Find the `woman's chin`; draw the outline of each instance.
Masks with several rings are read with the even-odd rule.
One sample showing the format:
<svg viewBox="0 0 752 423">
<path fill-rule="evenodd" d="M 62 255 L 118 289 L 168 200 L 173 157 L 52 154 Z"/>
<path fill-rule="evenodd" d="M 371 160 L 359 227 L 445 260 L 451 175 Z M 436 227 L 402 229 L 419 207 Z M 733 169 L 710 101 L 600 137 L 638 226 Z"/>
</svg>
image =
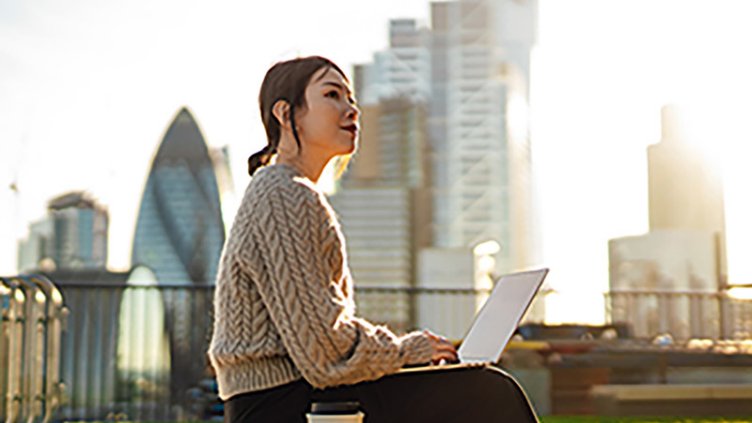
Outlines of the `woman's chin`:
<svg viewBox="0 0 752 423">
<path fill-rule="evenodd" d="M 342 147 L 344 147 L 339 154 L 340 155 L 348 155 L 352 154 L 356 151 L 357 147 L 357 143 L 356 140 L 352 140 L 346 145 Z"/>
</svg>

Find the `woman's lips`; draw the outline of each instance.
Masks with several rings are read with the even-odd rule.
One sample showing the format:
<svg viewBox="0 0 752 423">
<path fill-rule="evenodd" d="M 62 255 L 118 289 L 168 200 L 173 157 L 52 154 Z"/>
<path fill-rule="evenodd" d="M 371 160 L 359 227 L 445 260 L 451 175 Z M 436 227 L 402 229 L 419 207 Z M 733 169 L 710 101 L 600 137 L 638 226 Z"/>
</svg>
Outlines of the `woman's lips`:
<svg viewBox="0 0 752 423">
<path fill-rule="evenodd" d="M 341 127 L 342 129 L 350 132 L 354 135 L 357 134 L 358 130 L 358 126 L 354 124 L 350 124 L 352 125 L 349 125 Z"/>
</svg>

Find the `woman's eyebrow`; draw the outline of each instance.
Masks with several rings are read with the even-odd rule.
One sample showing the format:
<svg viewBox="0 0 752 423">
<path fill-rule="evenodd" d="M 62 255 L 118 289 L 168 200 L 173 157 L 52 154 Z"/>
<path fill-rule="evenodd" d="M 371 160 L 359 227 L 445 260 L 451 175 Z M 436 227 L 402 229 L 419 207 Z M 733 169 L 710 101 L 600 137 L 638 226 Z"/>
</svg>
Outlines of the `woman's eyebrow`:
<svg viewBox="0 0 752 423">
<path fill-rule="evenodd" d="M 322 85 L 327 86 L 325 85 L 330 85 L 336 87 L 345 92 L 349 95 L 353 94 L 352 93 L 349 88 L 339 83 L 331 81 L 327 81 L 322 84 Z"/>
</svg>

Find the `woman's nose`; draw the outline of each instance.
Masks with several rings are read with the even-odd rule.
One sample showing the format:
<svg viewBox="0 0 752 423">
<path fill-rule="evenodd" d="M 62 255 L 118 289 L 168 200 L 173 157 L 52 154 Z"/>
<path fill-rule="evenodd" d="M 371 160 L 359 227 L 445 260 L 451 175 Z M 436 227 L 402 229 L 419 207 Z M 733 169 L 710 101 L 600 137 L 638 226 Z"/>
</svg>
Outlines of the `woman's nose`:
<svg viewBox="0 0 752 423">
<path fill-rule="evenodd" d="M 358 118 L 360 111 L 357 106 L 353 104 L 348 104 L 348 109 L 346 113 L 346 116 L 355 120 Z"/>
</svg>

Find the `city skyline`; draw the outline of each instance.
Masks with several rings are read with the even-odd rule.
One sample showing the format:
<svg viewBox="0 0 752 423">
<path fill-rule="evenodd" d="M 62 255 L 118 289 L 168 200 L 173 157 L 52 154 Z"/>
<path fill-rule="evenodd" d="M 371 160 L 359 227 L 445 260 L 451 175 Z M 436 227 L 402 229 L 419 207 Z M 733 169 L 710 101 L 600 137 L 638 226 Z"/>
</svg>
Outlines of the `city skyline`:
<svg viewBox="0 0 752 423">
<path fill-rule="evenodd" d="M 353 276 L 359 285 L 476 288 L 488 286 L 493 275 L 501 275 L 541 265 L 532 224 L 537 211 L 533 209 L 528 116 L 530 55 L 536 39 L 537 0 L 522 4 L 507 0 L 431 3 L 431 22 L 427 27 L 405 18 L 389 20 L 389 48 L 375 53 L 373 62 L 355 68 L 355 82 L 362 110 L 360 150 L 333 201 L 348 242 L 348 256 Z M 453 333 L 456 328 L 444 326 L 439 316 L 445 307 L 433 302 L 416 305 L 420 326 L 432 327 L 441 333 Z M 458 269 L 455 262 L 471 257 L 471 268 L 451 278 L 435 278 Z M 481 299 L 468 298 L 459 321 L 472 317 Z M 526 319 L 539 322 L 544 320 L 544 302 L 538 300 Z M 363 299 L 358 306 L 365 314 L 369 307 Z M 366 176 L 358 188 L 357 175 Z M 422 310 L 435 310 L 435 317 Z M 473 254 L 478 249 L 492 253 Z"/>
<path fill-rule="evenodd" d="M 289 37 L 261 45 L 249 41 L 270 31 L 283 32 L 284 20 L 276 27 L 264 23 L 249 10 L 228 11 L 227 3 L 211 8 L 197 4 L 169 7 L 135 4 L 126 9 L 83 1 L 64 9 L 47 2 L 34 5 L 11 2 L 0 6 L 0 36 L 11 41 L 0 48 L 0 77 L 1 201 L 12 205 L 1 212 L 0 273 L 11 273 L 15 265 L 15 242 L 27 233 L 29 223 L 44 215 L 46 201 L 61 192 L 83 189 L 92 193 L 111 209 L 110 264 L 115 270 L 127 267 L 138 201 L 151 158 L 165 130 L 164 122 L 183 104 L 194 109 L 211 147 L 229 146 L 236 190 L 243 190 L 248 180 L 244 167 L 246 157 L 260 148 L 264 141 L 255 100 L 260 79 L 270 63 L 300 54 L 318 53 L 332 57 L 351 75 L 351 65 L 368 61 L 373 52 L 386 46 L 387 19 L 403 17 L 427 21 L 428 2 L 385 2 L 358 7 L 337 1 L 318 6 L 281 2 L 274 6 L 281 17 L 287 6 L 306 7 L 314 19 L 289 21 L 311 37 Z M 743 56 L 752 31 L 745 27 L 752 10 L 741 1 L 596 2 L 540 0 L 539 44 L 532 54 L 531 108 L 534 178 L 538 188 L 544 263 L 552 268 L 551 285 L 572 298 L 584 293 L 592 299 L 607 287 L 607 239 L 647 231 L 647 181 L 644 148 L 660 139 L 658 112 L 662 105 L 673 102 L 688 106 L 693 136 L 707 148 L 726 147 L 726 198 L 730 283 L 749 283 L 752 276 L 740 266 L 745 239 L 752 237 L 743 216 L 752 214 L 741 183 L 751 177 L 743 162 L 752 136 L 742 119 L 752 112 L 746 98 L 752 98 L 751 65 Z M 594 314 L 565 298 L 558 312 L 560 320 L 589 320 Z M 118 29 L 132 28 L 139 24 L 146 34 L 140 38 L 116 35 Z M 322 28 L 321 20 L 350 18 Z M 192 24 L 205 29 L 192 36 Z M 19 191 L 8 188 L 15 182 Z"/>
</svg>

